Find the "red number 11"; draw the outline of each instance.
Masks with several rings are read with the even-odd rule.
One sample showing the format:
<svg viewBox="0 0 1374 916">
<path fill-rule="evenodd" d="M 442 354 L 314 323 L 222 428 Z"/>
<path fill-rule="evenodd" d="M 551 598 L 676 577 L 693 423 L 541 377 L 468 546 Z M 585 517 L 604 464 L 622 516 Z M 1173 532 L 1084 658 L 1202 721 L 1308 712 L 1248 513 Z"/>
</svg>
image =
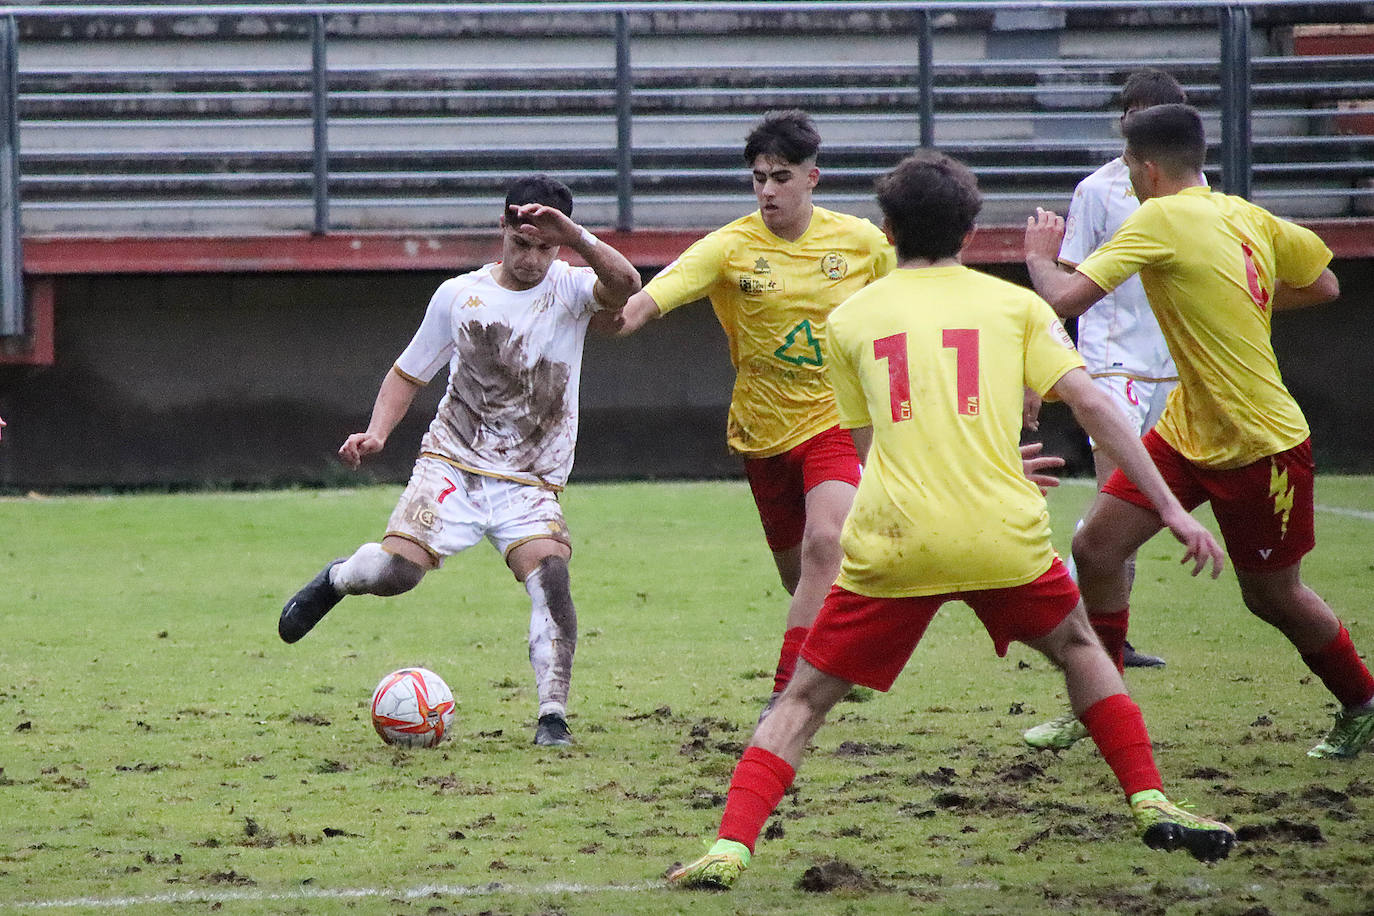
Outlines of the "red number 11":
<svg viewBox="0 0 1374 916">
<path fill-rule="evenodd" d="M 956 412 L 961 415 L 977 415 L 979 411 L 979 333 L 977 329 L 944 329 L 942 339 L 942 347 L 955 350 L 956 380 Z M 888 374 L 891 416 L 894 423 L 912 419 L 911 395 L 906 333 L 902 332 L 873 341 L 874 359 L 888 361 Z"/>
</svg>

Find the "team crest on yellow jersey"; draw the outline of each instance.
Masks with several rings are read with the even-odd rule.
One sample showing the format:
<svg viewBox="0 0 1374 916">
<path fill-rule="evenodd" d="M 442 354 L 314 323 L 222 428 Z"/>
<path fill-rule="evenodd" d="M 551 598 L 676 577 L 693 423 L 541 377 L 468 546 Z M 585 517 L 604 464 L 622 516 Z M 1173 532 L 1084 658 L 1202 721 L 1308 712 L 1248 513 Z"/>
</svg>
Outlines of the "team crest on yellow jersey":
<svg viewBox="0 0 1374 916">
<path fill-rule="evenodd" d="M 832 280 L 839 280 L 847 275 L 848 267 L 846 259 L 840 254 L 832 251 L 823 256 L 820 261 L 821 270 L 826 277 Z"/>
<path fill-rule="evenodd" d="M 754 268 L 754 274 L 771 274 L 771 266 L 767 260 L 761 256 L 755 261 Z"/>
</svg>

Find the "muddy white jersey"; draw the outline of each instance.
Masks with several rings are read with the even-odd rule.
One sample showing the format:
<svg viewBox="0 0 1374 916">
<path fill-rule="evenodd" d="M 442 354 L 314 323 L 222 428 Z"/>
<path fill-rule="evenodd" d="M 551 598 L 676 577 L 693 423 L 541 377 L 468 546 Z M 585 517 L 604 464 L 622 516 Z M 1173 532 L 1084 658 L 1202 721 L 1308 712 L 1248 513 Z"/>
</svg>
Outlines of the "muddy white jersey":
<svg viewBox="0 0 1374 916">
<path fill-rule="evenodd" d="M 449 367 L 449 385 L 421 445 L 421 454 L 439 458 L 468 471 L 554 488 L 565 484 L 573 463 L 577 429 L 580 370 L 586 330 L 592 314 L 600 307 L 594 298 L 595 272 L 555 259 L 541 284 L 518 292 L 501 287 L 493 275 L 495 263 L 441 283 L 431 299 L 421 326 L 393 368 L 404 378 L 426 385 L 446 362 Z"/>
<path fill-rule="evenodd" d="M 1077 318 L 1077 347 L 1093 377 L 1118 376 L 1144 381 L 1176 380 L 1178 374 L 1139 277 L 1132 277 Z M 1130 182 L 1128 169 L 1119 156 L 1082 180 L 1076 188 L 1069 210 L 1059 261 L 1075 268 L 1113 235 L 1127 217 L 1137 210 L 1139 205 Z"/>
</svg>

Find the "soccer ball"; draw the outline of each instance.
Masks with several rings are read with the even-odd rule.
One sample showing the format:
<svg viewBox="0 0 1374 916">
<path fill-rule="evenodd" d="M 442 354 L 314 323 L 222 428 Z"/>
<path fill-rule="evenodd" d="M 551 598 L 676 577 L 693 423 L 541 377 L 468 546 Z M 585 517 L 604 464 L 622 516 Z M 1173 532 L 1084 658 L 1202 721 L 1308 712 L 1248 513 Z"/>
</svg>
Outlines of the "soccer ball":
<svg viewBox="0 0 1374 916">
<path fill-rule="evenodd" d="M 400 669 L 387 674 L 376 687 L 371 700 L 371 720 L 376 731 L 386 744 L 414 748 L 432 747 L 444 740 L 454 717 L 455 701 L 450 688 L 437 674 L 424 668 L 414 667 Z"/>
</svg>

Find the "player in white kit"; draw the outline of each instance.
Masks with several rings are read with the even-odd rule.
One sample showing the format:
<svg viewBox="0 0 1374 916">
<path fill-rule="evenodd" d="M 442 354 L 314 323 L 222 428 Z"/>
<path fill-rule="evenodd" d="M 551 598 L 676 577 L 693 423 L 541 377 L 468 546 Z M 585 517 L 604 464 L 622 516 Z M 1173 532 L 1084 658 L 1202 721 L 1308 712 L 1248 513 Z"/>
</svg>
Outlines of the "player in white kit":
<svg viewBox="0 0 1374 916">
<path fill-rule="evenodd" d="M 1109 394 L 1142 436 L 1159 420 L 1169 393 L 1178 385 L 1177 370 L 1138 276 L 1132 276 L 1077 319 L 1077 346 L 1094 381 Z M 1119 155 L 1082 180 L 1076 188 L 1068 212 L 1059 261 L 1072 270 L 1108 239 L 1139 206 L 1125 163 Z M 1186 102 L 1186 93 L 1171 75 L 1153 68 L 1130 73 L 1122 89 L 1122 120 L 1133 111 L 1155 105 Z M 1079 719 L 1067 713 L 1025 732 L 1027 742 L 1036 747 L 1066 747 L 1082 735 Z M 1128 641 L 1123 654 L 1126 667 L 1157 667 L 1166 664 L 1162 658 L 1137 650 Z M 1115 469 L 1113 461 L 1092 442 L 1096 481 L 1099 489 Z M 1134 558 L 1129 562 L 1129 575 L 1134 576 Z"/>
<path fill-rule="evenodd" d="M 585 333 L 595 311 L 620 308 L 641 285 L 638 272 L 625 257 L 571 220 L 572 196 L 562 182 L 540 175 L 519 179 L 509 188 L 501 224 L 502 260 L 443 282 L 433 295 L 418 331 L 382 382 L 366 432 L 351 434 L 339 450 L 340 460 L 355 470 L 363 459 L 380 451 L 422 387 L 447 364 L 449 385 L 425 436 L 409 483 L 392 514 L 381 542 L 364 544 L 348 558 L 332 561 L 284 606 L 279 622 L 280 638 L 291 644 L 309 632 L 346 594 L 396 595 L 409 590 L 445 559 L 487 538 L 501 553 L 516 579 L 524 584 L 532 604 L 528 646 L 539 698 L 536 744 L 570 745 L 567 705 L 577 628 L 569 581 L 570 537 L 557 500 L 573 464 L 578 417 L 578 391 Z M 576 251 L 589 266 L 574 267 L 556 257 L 564 244 Z"/>
</svg>

